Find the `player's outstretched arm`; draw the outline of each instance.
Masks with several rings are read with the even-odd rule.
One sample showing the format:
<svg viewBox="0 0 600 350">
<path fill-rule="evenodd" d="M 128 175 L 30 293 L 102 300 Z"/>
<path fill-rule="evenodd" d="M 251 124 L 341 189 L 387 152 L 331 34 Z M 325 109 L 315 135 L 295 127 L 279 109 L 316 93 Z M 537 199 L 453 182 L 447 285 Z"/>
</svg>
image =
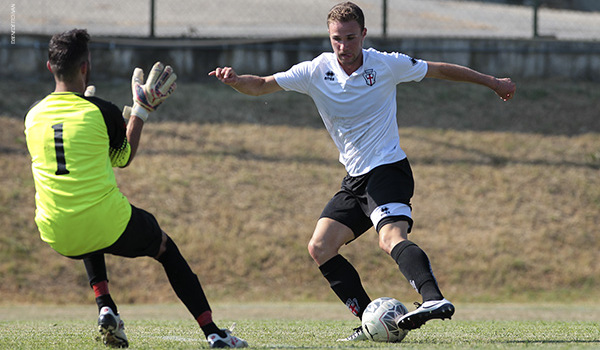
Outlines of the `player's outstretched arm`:
<svg viewBox="0 0 600 350">
<path fill-rule="evenodd" d="M 210 76 L 214 76 L 225 84 L 230 86 L 241 93 L 254 96 L 258 96 L 282 90 L 282 89 L 278 84 L 273 76 L 261 77 L 254 75 L 239 75 L 230 67 L 219 67 L 207 74 Z"/>
<path fill-rule="evenodd" d="M 509 78 L 497 78 L 493 76 L 481 73 L 467 67 L 443 62 L 428 62 L 428 70 L 426 77 L 448 80 L 474 83 L 486 86 L 494 91 L 502 100 L 506 101 L 514 97 L 516 89 L 516 84 Z"/>
</svg>

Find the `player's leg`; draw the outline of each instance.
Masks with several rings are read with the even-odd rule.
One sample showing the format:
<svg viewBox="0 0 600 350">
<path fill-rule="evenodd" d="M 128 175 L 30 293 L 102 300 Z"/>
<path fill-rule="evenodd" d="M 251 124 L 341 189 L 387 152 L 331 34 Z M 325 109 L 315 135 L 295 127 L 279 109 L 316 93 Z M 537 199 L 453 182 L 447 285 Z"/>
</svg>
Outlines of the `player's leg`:
<svg viewBox="0 0 600 350">
<path fill-rule="evenodd" d="M 85 256 L 83 260 L 90 284 L 94 291 L 99 312 L 98 321 L 99 332 L 101 333 L 104 344 L 111 347 L 124 348 L 128 347 L 128 340 L 124 330 L 124 323 L 121 319 L 116 306 L 109 292 L 107 273 L 105 262 L 104 254 L 100 253 L 96 253 Z"/>
<path fill-rule="evenodd" d="M 355 198 L 348 190 L 342 190 L 337 193 L 324 208 L 308 246 L 309 253 L 318 266 L 320 271 L 329 283 L 333 291 L 352 313 L 360 319 L 365 308 L 371 301 L 363 286 L 358 273 L 351 263 L 338 253 L 340 248 L 357 237 L 371 227 L 371 222 L 362 211 Z M 361 328 L 357 327 L 349 338 L 339 340 L 366 340 Z"/>
<path fill-rule="evenodd" d="M 454 306 L 443 297 L 432 271 L 430 261 L 425 252 L 414 243 L 408 240 L 408 234 L 411 230 L 412 224 L 410 201 L 413 193 L 414 185 L 412 173 L 407 159 L 402 161 L 377 168 L 372 173 L 367 186 L 367 194 L 371 219 L 379 235 L 379 246 L 394 259 L 402 273 L 410 283 L 422 296 L 423 304 L 416 310 L 407 314 L 398 321 L 400 327 L 406 329 L 413 329 L 419 327 L 430 319 L 439 318 L 439 319 L 450 318 L 454 312 Z"/>
<path fill-rule="evenodd" d="M 107 273 L 104 254 L 100 253 L 86 256 L 83 260 L 90 285 L 94 292 L 99 312 L 104 307 L 110 307 L 114 313 L 118 312 L 117 307 L 112 298 L 109 291 Z"/>
<path fill-rule="evenodd" d="M 207 338 L 211 347 L 247 347 L 247 342 L 234 336 L 227 330 L 218 328 L 212 319 L 212 312 L 207 299 L 198 278 L 180 252 L 176 244 L 167 234 L 163 232 L 153 215 L 143 210 L 132 206 L 132 215 L 126 230 L 116 243 L 107 249 L 107 253 L 128 257 L 151 256 L 162 264 L 169 281 L 176 294 L 198 323 Z"/>
<path fill-rule="evenodd" d="M 248 345 L 246 341 L 235 336 L 234 337 L 228 329 L 219 329 L 212 319 L 212 312 L 205 294 L 196 274 L 192 271 L 187 262 L 172 239 L 163 232 L 161 247 L 158 254 L 155 259 L 161 263 L 166 273 L 170 283 L 176 294 L 188 309 L 198 323 L 206 337 L 210 347 L 218 348 L 227 347 L 231 348 L 244 347 Z"/>
<path fill-rule="evenodd" d="M 430 319 L 449 319 L 454 313 L 454 306 L 447 300 L 442 295 L 432 271 L 430 261 L 424 251 L 414 243 L 406 239 L 408 224 L 405 220 L 392 223 L 387 224 L 381 228 L 379 233 L 380 237 L 380 247 L 390 255 L 397 263 L 401 272 L 415 289 L 422 295 L 423 303 L 414 311 L 408 313 L 398 320 L 399 327 L 405 329 L 413 329 L 418 328 Z"/>
<path fill-rule="evenodd" d="M 162 252 L 154 258 L 161 263 L 172 287 L 178 297 L 187 308 L 199 325 L 207 338 L 212 334 L 216 334 L 220 337 L 227 338 L 226 332 L 218 328 L 212 319 L 212 312 L 202 287 L 197 276 L 191 269 L 185 258 L 181 254 L 175 242 L 167 235 L 163 232 Z"/>
<path fill-rule="evenodd" d="M 354 267 L 343 256 L 338 253 L 341 246 L 355 238 L 353 232 L 346 226 L 334 220 L 327 218 L 321 218 L 318 222 L 315 230 L 309 244 L 309 252 L 311 256 L 318 265 L 321 272 L 328 281 L 332 289 L 335 293 L 354 315 L 360 318 L 364 310 L 369 303 L 370 299 L 363 287 L 358 273 Z"/>
<path fill-rule="evenodd" d="M 329 283 L 331 288 L 338 297 L 349 309 L 354 315 L 360 318 L 365 308 L 371 301 L 363 287 L 358 273 L 354 267 L 338 252 L 341 246 L 355 238 L 354 234 L 350 228 L 330 218 L 321 218 L 318 222 L 312 237 L 309 243 L 309 252 L 314 261 L 319 265 L 319 269 Z M 348 338 L 339 339 L 341 341 L 355 341 L 368 339 L 363 333 L 361 327 L 356 327 Z"/>
<path fill-rule="evenodd" d="M 381 248 L 392 257 L 398 265 L 400 270 L 410 283 L 421 295 L 424 302 L 432 300 L 442 300 L 443 296 L 438 286 L 432 271 L 429 258 L 423 250 L 414 243 L 407 239 L 408 222 L 404 221 L 397 221 L 383 226 L 379 232 L 379 243 Z"/>
</svg>

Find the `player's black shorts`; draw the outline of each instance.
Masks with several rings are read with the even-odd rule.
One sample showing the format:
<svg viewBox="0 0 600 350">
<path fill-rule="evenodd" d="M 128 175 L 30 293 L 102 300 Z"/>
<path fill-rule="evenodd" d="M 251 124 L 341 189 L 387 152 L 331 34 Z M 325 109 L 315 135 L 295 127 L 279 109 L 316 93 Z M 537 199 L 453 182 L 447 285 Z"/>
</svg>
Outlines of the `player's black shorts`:
<svg viewBox="0 0 600 350">
<path fill-rule="evenodd" d="M 355 177 L 348 175 L 342 181 L 341 188 L 328 203 L 321 214 L 321 218 L 326 217 L 337 221 L 349 227 L 357 238 L 375 224 L 378 232 L 382 226 L 388 223 L 400 221 L 407 221 L 411 230 L 413 222 L 411 215 L 411 206 L 410 201 L 414 192 L 414 181 L 411 168 L 406 158 L 398 162 L 379 166 L 366 174 Z"/>
<path fill-rule="evenodd" d="M 132 258 L 136 257 L 145 256 L 154 257 L 158 254 L 162 240 L 162 230 L 154 216 L 150 213 L 144 210 L 131 205 L 132 211 L 130 220 L 124 231 L 117 241 L 110 246 L 106 248 L 93 252 L 79 256 L 69 257 L 75 259 L 82 259 L 91 255 L 103 253 Z"/>
</svg>

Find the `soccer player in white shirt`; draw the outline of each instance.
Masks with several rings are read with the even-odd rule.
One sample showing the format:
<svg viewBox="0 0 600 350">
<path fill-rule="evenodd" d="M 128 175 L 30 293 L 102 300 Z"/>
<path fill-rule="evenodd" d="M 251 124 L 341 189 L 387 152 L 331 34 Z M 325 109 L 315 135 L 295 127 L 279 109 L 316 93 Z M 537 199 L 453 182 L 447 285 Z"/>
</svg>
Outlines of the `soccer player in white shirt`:
<svg viewBox="0 0 600 350">
<path fill-rule="evenodd" d="M 333 290 L 350 311 L 359 318 L 371 300 L 363 288 L 357 271 L 339 252 L 340 248 L 374 226 L 379 233 L 379 246 L 396 261 L 401 272 L 423 298 L 423 303 L 414 311 L 408 313 L 397 321 L 401 329 L 417 329 L 430 319 L 450 319 L 456 308 L 442 295 L 432 271 L 428 257 L 422 249 L 407 239 L 412 226 L 410 199 L 413 194 L 414 184 L 411 169 L 405 154 L 400 146 L 396 113 L 396 85 L 403 82 L 419 81 L 426 77 L 479 84 L 490 88 L 505 102 L 514 96 L 516 87 L 510 78 L 496 78 L 459 65 L 419 60 L 400 53 L 388 53 L 362 47 L 367 31 L 362 10 L 350 1 L 333 6 L 327 17 L 328 30 L 333 52 L 323 53 L 311 61 L 301 62 L 285 72 L 280 72 L 270 76 L 239 75 L 230 67 L 217 68 L 208 73 L 241 93 L 257 96 L 282 90 L 295 91 L 309 95 L 315 103 L 324 123 L 339 151 L 339 159 L 349 174 L 343 179 L 341 188 L 324 208 L 308 246 L 309 252 Z M 341 340 L 363 340 L 367 338 L 358 326 L 349 337 Z"/>
</svg>

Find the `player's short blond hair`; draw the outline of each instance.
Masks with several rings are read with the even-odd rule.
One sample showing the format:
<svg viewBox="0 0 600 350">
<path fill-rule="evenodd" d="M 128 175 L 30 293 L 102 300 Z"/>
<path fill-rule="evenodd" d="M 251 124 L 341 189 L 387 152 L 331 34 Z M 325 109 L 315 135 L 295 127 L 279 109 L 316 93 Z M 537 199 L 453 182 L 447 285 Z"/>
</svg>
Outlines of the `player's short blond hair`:
<svg viewBox="0 0 600 350">
<path fill-rule="evenodd" d="M 335 21 L 340 22 L 349 22 L 354 20 L 360 25 L 361 31 L 364 30 L 365 24 L 364 14 L 359 6 L 351 2 L 344 2 L 336 5 L 331 9 L 327 17 L 327 26 L 329 27 L 330 23 Z"/>
</svg>

